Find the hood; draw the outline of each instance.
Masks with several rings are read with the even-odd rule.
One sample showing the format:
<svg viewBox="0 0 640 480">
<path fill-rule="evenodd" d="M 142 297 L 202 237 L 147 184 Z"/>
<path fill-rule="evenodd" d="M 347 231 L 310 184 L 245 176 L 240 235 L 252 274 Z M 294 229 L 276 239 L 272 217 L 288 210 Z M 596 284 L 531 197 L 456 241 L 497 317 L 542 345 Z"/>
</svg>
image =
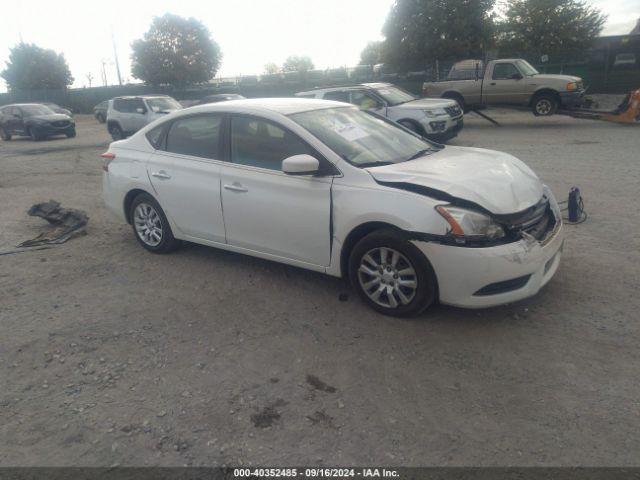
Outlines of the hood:
<svg viewBox="0 0 640 480">
<path fill-rule="evenodd" d="M 583 80 L 579 77 L 567 75 L 555 74 L 537 74 L 528 78 L 532 78 L 536 80 L 551 81 L 560 81 L 568 83 L 571 82 L 580 82 Z"/>
<path fill-rule="evenodd" d="M 69 121 L 73 120 L 69 116 L 64 114 L 54 113 L 55 114 L 37 115 L 28 117 L 27 120 L 44 121 L 52 122 L 55 121 L 61 121 L 65 120 Z"/>
<path fill-rule="evenodd" d="M 420 110 L 427 109 L 432 109 L 439 108 L 452 107 L 457 106 L 457 102 L 453 100 L 447 99 L 427 98 L 417 99 L 418 100 L 411 101 L 398 105 L 393 106 L 392 108 L 397 108 L 420 109 Z"/>
<path fill-rule="evenodd" d="M 518 213 L 538 203 L 543 196 L 543 185 L 534 172 L 521 161 L 507 153 L 475 148 L 446 147 L 442 151 L 410 161 L 366 169 L 375 180 L 388 184 L 412 184 L 443 192 L 453 197 L 474 203 L 497 215 Z"/>
</svg>

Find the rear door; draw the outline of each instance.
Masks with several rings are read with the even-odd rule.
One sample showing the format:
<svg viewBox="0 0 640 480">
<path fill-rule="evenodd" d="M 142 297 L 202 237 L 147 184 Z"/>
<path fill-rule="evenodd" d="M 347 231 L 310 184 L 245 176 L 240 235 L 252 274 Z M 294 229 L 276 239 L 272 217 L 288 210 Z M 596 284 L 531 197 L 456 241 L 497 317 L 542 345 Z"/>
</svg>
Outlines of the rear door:
<svg viewBox="0 0 640 480">
<path fill-rule="evenodd" d="M 193 238 L 225 243 L 225 230 L 220 199 L 220 179 L 223 151 L 221 144 L 224 116 L 220 114 L 199 114 L 176 119 L 167 127 L 161 126 L 156 128 L 166 128 L 166 136 L 148 162 L 148 174 L 163 209 L 183 233 Z M 150 136 L 157 131 L 151 130 Z"/>
<path fill-rule="evenodd" d="M 10 107 L 8 111 L 7 118 L 8 118 L 7 122 L 9 133 L 16 134 L 24 134 L 25 130 L 24 125 L 24 115 L 22 111 L 17 107 Z"/>
<path fill-rule="evenodd" d="M 493 66 L 490 78 L 483 81 L 483 91 L 484 103 L 489 104 L 526 104 L 528 100 L 528 96 L 526 92 L 526 83 L 523 76 L 513 62 L 496 62 Z"/>
<path fill-rule="evenodd" d="M 232 160 L 222 166 L 222 199 L 228 244 L 319 266 L 328 266 L 330 259 L 330 201 L 332 176 L 290 176 L 281 171 L 282 160 L 296 154 L 312 154 L 322 162 L 326 162 L 302 140 L 283 126 L 259 117 L 235 115 L 231 118 L 230 146 Z"/>
</svg>

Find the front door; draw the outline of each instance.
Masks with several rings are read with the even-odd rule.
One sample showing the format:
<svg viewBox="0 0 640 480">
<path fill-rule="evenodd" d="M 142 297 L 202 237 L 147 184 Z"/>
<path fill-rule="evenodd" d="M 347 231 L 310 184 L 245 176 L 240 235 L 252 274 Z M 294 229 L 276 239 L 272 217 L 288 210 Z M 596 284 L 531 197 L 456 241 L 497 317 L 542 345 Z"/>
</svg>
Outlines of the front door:
<svg viewBox="0 0 640 480">
<path fill-rule="evenodd" d="M 526 82 L 514 63 L 510 62 L 502 62 L 494 64 L 491 78 L 483 82 L 483 91 L 484 103 L 496 105 L 497 104 L 523 104 L 527 103 L 528 97 L 526 93 Z"/>
<path fill-rule="evenodd" d="M 148 173 L 161 205 L 164 210 L 182 232 L 190 237 L 222 243 L 225 243 L 225 231 L 220 199 L 220 182 L 222 150 L 220 142 L 223 115 L 203 114 L 176 119 L 169 128 L 165 144 L 152 155 L 147 165 Z"/>
<path fill-rule="evenodd" d="M 222 201 L 228 244 L 319 266 L 328 266 L 330 261 L 330 201 L 332 176 L 289 176 L 281 171 L 282 161 L 289 156 L 306 153 L 314 154 L 311 148 L 297 136 L 281 126 L 261 118 L 238 115 L 231 118 L 231 162 L 222 165 Z"/>
</svg>

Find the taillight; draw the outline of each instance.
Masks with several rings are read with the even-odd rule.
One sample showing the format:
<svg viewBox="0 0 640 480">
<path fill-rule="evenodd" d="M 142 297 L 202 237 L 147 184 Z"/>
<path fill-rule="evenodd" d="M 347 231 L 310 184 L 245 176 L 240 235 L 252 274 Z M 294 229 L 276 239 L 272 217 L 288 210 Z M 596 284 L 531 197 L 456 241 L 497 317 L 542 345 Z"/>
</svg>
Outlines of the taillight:
<svg viewBox="0 0 640 480">
<path fill-rule="evenodd" d="M 111 152 L 106 152 L 100 155 L 104 159 L 102 169 L 106 172 L 108 172 L 108 167 L 110 163 L 117 156 L 113 153 Z"/>
</svg>

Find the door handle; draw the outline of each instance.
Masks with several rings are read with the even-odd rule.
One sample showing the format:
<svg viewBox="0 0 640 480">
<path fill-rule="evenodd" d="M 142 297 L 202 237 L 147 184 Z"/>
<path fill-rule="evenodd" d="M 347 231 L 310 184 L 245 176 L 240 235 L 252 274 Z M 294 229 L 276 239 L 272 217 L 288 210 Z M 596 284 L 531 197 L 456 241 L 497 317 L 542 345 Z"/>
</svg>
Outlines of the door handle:
<svg viewBox="0 0 640 480">
<path fill-rule="evenodd" d="M 231 191 L 238 192 L 246 192 L 249 190 L 240 184 L 236 182 L 232 183 L 234 184 L 228 185 L 224 185 L 224 188 Z"/>
<path fill-rule="evenodd" d="M 163 170 L 162 170 L 158 172 L 153 172 L 150 174 L 154 177 L 161 179 L 169 179 L 172 177 Z"/>
<path fill-rule="evenodd" d="M 496 84 L 497 83 L 494 82 L 490 83 L 490 85 L 495 86 Z"/>
</svg>

